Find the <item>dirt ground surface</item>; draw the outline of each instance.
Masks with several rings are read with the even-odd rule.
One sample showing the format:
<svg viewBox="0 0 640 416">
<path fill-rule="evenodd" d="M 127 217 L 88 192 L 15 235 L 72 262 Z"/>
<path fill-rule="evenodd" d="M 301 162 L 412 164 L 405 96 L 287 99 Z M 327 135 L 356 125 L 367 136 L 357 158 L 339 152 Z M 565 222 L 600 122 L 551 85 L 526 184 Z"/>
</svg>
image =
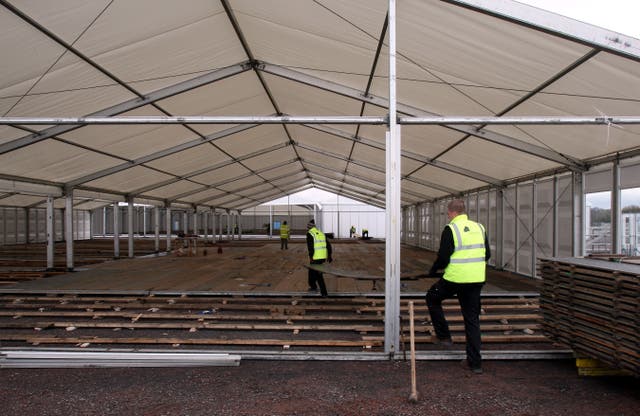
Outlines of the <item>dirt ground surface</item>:
<svg viewBox="0 0 640 416">
<path fill-rule="evenodd" d="M 5 416 L 58 415 L 343 415 L 393 416 L 398 415 L 497 415 L 628 416 L 637 415 L 640 408 L 640 379 L 629 377 L 578 377 L 574 362 L 570 360 L 538 361 L 485 361 L 483 375 L 473 375 L 454 361 L 418 361 L 417 368 L 418 403 L 408 401 L 411 390 L 410 365 L 408 361 L 244 361 L 238 367 L 172 368 L 0 369 L 0 414 Z"/>
</svg>

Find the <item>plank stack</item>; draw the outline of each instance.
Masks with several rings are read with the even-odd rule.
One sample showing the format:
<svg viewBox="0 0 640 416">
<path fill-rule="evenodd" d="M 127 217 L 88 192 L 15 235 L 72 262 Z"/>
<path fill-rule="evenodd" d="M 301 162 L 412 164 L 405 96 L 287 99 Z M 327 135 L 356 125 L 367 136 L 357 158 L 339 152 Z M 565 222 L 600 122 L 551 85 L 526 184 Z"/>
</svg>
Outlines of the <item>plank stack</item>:
<svg viewBox="0 0 640 416">
<path fill-rule="evenodd" d="M 614 368 L 626 370 L 636 375 L 640 375 L 640 267 L 635 265 L 581 258 L 540 259 L 539 274 L 543 279 L 540 302 L 543 319 L 542 329 L 550 338 L 571 348 L 575 353 L 596 359 Z"/>
</svg>

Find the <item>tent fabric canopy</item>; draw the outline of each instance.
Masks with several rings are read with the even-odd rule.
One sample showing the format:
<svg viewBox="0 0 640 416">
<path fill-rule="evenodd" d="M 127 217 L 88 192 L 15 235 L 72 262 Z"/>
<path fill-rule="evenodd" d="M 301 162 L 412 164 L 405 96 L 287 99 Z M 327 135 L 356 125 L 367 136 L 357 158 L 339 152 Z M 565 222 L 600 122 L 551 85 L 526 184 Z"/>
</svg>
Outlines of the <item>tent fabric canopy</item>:
<svg viewBox="0 0 640 416">
<path fill-rule="evenodd" d="M 145 0 L 62 0 L 54 2 L 0 0 L 0 74 L 0 117 L 165 116 L 386 116 L 388 99 L 388 59 L 387 0 L 206 0 L 189 2 Z M 73 189 L 78 208 L 95 207 L 132 198 L 136 202 L 162 205 L 243 210 L 313 186 L 379 207 L 385 206 L 385 126 L 365 124 L 255 124 L 0 125 L 0 206 L 43 206 L 47 195 L 62 197 L 66 189 Z M 399 117 L 445 116 L 502 117 L 636 116 L 640 114 L 640 41 L 512 1 L 404 0 L 397 2 L 397 105 Z M 640 125 L 406 125 L 402 127 L 401 204 L 405 206 L 551 172 L 586 169 L 610 155 L 623 159 L 640 154 Z"/>
</svg>

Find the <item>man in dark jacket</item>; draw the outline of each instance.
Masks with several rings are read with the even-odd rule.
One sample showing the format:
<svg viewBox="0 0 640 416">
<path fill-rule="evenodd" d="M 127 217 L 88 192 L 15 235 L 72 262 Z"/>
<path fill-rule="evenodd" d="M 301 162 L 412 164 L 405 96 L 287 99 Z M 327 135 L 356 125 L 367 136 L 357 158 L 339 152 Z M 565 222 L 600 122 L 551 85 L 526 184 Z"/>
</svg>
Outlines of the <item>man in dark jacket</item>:
<svg viewBox="0 0 640 416">
<path fill-rule="evenodd" d="M 481 349 L 481 336 L 479 318 L 481 303 L 481 290 L 486 278 L 486 262 L 491 256 L 490 248 L 485 229 L 481 224 L 470 220 L 466 214 L 464 201 L 457 199 L 448 203 L 448 218 L 450 222 L 446 225 L 442 233 L 437 258 L 430 270 L 429 276 L 442 276 L 427 292 L 426 300 L 435 334 L 434 342 L 447 346 L 452 344 L 449 327 L 442 308 L 442 300 L 457 296 L 464 320 L 467 359 L 462 364 L 477 374 L 482 374 L 480 347 Z M 441 269 L 445 273 L 438 273 Z"/>
<path fill-rule="evenodd" d="M 313 219 L 307 224 L 307 230 L 306 238 L 309 255 L 310 264 L 324 264 L 327 260 L 330 264 L 332 261 L 332 248 L 330 243 L 324 234 L 317 228 Z M 309 291 L 317 291 L 319 285 L 321 294 L 324 298 L 328 295 L 324 279 L 322 273 L 316 270 L 310 268 L 308 272 L 308 277 Z"/>
</svg>

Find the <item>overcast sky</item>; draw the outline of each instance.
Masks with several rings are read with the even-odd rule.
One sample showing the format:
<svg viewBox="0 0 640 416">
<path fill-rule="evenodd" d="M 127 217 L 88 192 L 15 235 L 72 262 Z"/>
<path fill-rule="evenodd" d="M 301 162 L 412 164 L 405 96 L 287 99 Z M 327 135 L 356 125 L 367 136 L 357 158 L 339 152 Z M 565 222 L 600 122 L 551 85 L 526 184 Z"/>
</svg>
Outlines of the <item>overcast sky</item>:
<svg viewBox="0 0 640 416">
<path fill-rule="evenodd" d="M 640 0 L 608 0 L 604 1 L 600 0 L 518 0 L 519 2 L 527 4 L 594 25 L 640 39 Z"/>
</svg>

